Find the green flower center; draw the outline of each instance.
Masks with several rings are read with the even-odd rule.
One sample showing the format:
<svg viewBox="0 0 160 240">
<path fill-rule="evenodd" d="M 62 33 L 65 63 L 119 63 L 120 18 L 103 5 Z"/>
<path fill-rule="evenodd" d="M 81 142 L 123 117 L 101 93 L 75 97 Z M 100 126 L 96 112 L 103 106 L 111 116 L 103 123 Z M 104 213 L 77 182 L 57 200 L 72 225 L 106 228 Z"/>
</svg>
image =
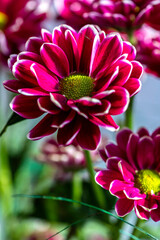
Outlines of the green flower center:
<svg viewBox="0 0 160 240">
<path fill-rule="evenodd" d="M 145 170 L 141 170 L 136 173 L 135 180 L 135 187 L 140 189 L 141 191 L 141 193 L 150 194 L 158 194 L 160 191 L 160 175 L 157 171 L 146 169 Z"/>
<path fill-rule="evenodd" d="M 65 78 L 60 81 L 60 85 L 59 89 L 61 93 L 61 94 L 66 95 L 64 96 L 68 99 L 72 99 L 74 100 L 87 96 L 91 96 L 92 93 L 94 88 L 94 79 L 90 78 L 92 77 L 82 75 L 80 74 L 74 74 L 67 77 Z"/>
<path fill-rule="evenodd" d="M 8 22 L 8 18 L 6 14 L 0 11 L 0 29 L 3 30 L 3 29 L 7 23 Z"/>
</svg>

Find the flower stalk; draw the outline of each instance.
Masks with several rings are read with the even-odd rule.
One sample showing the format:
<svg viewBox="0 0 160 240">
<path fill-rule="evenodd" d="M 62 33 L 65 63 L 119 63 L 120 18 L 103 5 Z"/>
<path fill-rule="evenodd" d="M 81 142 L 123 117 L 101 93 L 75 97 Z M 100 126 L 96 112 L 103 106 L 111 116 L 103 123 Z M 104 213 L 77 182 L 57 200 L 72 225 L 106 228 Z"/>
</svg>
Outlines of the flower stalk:
<svg viewBox="0 0 160 240">
<path fill-rule="evenodd" d="M 106 208 L 106 205 L 103 193 L 98 185 L 96 184 L 95 179 L 95 172 L 93 168 L 92 160 L 90 154 L 91 153 L 87 150 L 84 150 L 84 152 L 86 160 L 87 167 L 90 178 L 91 184 L 96 197 L 100 207 L 104 209 Z"/>
</svg>

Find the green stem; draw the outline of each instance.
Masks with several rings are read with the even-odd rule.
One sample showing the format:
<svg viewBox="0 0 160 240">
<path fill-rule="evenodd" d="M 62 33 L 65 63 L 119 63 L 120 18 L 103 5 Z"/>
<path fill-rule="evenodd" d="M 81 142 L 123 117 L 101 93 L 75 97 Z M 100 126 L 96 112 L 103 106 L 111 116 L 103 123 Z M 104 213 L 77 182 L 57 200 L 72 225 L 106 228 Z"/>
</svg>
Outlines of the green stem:
<svg viewBox="0 0 160 240">
<path fill-rule="evenodd" d="M 137 217 L 137 219 L 135 225 L 137 227 L 139 227 L 141 223 L 142 222 L 140 218 Z M 137 228 L 133 228 L 132 235 L 135 236 L 136 236 L 138 232 Z M 132 239 L 131 237 L 130 239 Z"/>
<path fill-rule="evenodd" d="M 89 174 L 92 187 L 100 207 L 104 209 L 105 207 L 106 209 L 106 203 L 103 192 L 102 191 L 102 190 L 95 181 L 95 172 L 93 168 L 92 160 L 90 154 L 91 153 L 87 150 L 84 150 L 84 152 L 86 160 L 88 172 Z"/>
<path fill-rule="evenodd" d="M 134 101 L 134 97 L 132 97 L 130 101 L 130 103 L 125 115 L 125 126 L 131 129 L 133 129 L 133 113 Z"/>
<path fill-rule="evenodd" d="M 72 195 L 73 200 L 80 201 L 81 201 L 82 191 L 82 180 L 80 175 L 79 172 L 74 172 L 73 174 L 72 187 L 72 191 L 73 197 Z M 77 204 L 74 205 L 77 207 Z"/>
</svg>

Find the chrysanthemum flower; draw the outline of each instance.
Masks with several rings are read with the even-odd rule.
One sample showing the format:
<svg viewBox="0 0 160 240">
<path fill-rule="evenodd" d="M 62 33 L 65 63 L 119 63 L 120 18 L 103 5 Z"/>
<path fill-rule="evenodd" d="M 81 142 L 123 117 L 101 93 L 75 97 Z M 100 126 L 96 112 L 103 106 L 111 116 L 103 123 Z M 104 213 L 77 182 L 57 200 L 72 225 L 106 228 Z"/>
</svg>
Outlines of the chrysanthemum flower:
<svg viewBox="0 0 160 240">
<path fill-rule="evenodd" d="M 11 0 L 5 1 L 7 0 L 1 0 L 0 7 L 0 61 L 1 61 L 6 64 L 8 58 L 10 54 L 15 53 L 17 53 L 22 50 L 22 48 L 24 44 L 28 38 L 34 35 L 40 35 L 40 25 L 42 21 L 46 18 L 46 10 L 48 9 L 41 9 L 45 7 L 41 4 L 40 5 L 38 0 L 15 0 Z"/>
<path fill-rule="evenodd" d="M 108 1 L 100 0 L 84 0 L 86 1 L 80 0 L 75 1 L 69 0 L 61 0 L 57 1 L 55 0 L 55 5 L 59 14 L 61 18 L 65 19 L 67 23 L 77 27 L 81 26 L 85 23 L 93 23 L 98 25 L 103 28 L 110 27 L 116 28 L 120 30 L 126 30 L 130 31 L 135 28 L 139 27 L 145 22 L 155 28 L 160 30 L 160 25 L 159 21 L 160 17 L 160 5 L 159 1 L 155 0 L 132 0 L 128 1 L 116 0 L 118 1 L 112 0 L 106 0 Z"/>
<path fill-rule="evenodd" d="M 141 63 L 145 65 L 145 68 L 146 72 L 150 73 L 158 77 L 160 77 L 160 35 L 160 31 L 157 31 L 147 26 L 144 26 L 143 28 L 135 32 L 137 41 L 137 58 Z"/>
<path fill-rule="evenodd" d="M 160 221 L 160 128 L 157 128 L 151 135 L 145 128 L 141 128 L 136 134 L 128 129 L 124 129 L 120 131 L 117 135 L 117 145 L 111 143 L 106 146 L 105 150 L 101 151 L 101 155 L 107 165 L 107 170 L 103 170 L 98 172 L 96 176 L 96 182 L 104 188 L 110 191 L 111 194 L 119 198 L 117 202 L 115 207 L 116 211 L 119 216 L 124 216 L 130 212 L 134 209 L 136 214 L 138 218 L 148 220 L 150 216 L 154 221 Z"/>
<path fill-rule="evenodd" d="M 59 145 L 69 145 L 75 139 L 82 148 L 87 149 L 94 150 L 99 143 L 101 136 L 99 126 L 114 130 L 118 129 L 118 125 L 114 121 L 111 116 L 123 113 L 127 108 L 130 97 L 139 91 L 141 84 L 139 79 L 142 73 L 142 67 L 140 63 L 134 60 L 135 56 L 135 48 L 128 42 L 122 41 L 119 35 L 107 35 L 96 26 L 88 25 L 84 26 L 78 33 L 73 29 L 66 25 L 61 25 L 53 30 L 52 34 L 45 30 L 42 31 L 42 38 L 30 38 L 26 45 L 26 50 L 17 56 L 13 55 L 10 60 L 9 65 L 13 73 L 17 80 L 8 80 L 3 84 L 8 90 L 21 94 L 14 98 L 10 105 L 11 109 L 24 118 L 36 118 L 46 114 L 46 116 L 28 133 L 28 138 L 32 140 L 36 140 L 53 133 L 58 130 L 57 137 Z"/>
</svg>

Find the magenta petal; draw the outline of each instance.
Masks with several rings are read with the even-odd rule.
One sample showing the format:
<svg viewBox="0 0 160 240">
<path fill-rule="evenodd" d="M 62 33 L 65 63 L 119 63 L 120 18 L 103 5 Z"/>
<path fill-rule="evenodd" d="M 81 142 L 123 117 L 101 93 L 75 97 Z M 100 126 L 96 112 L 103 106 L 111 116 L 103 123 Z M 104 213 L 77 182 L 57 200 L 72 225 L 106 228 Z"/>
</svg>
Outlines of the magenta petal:
<svg viewBox="0 0 160 240">
<path fill-rule="evenodd" d="M 158 222 L 156 221 L 160 221 L 160 207 L 159 205 L 158 209 L 152 210 L 151 213 L 151 218 L 154 220 L 152 221 Z"/>
<path fill-rule="evenodd" d="M 95 177 L 95 181 L 102 187 L 107 190 L 109 190 L 110 185 L 112 181 L 116 179 L 118 174 L 117 173 L 116 171 L 104 170 L 97 172 L 96 176 Z"/>
<path fill-rule="evenodd" d="M 107 157 L 113 157 L 111 156 L 115 157 L 113 156 L 121 158 L 123 158 L 121 159 L 125 158 L 125 154 L 122 152 L 118 146 L 112 143 L 109 143 L 108 145 L 107 143 L 106 150 Z"/>
<path fill-rule="evenodd" d="M 123 54 L 127 54 L 127 59 L 130 61 L 134 60 L 136 55 L 136 50 L 134 46 L 129 42 L 124 41 L 123 44 Z"/>
<path fill-rule="evenodd" d="M 31 65 L 35 62 L 28 60 L 20 60 L 14 64 L 13 67 L 13 72 L 14 76 L 22 81 L 35 85 L 37 85 L 37 83 L 36 79 L 34 75 L 30 69 Z"/>
<path fill-rule="evenodd" d="M 54 127 L 64 128 L 64 126 L 68 124 L 73 120 L 75 116 L 75 112 L 73 111 L 67 112 L 63 111 L 62 110 L 59 114 L 55 115 L 51 126 Z"/>
<path fill-rule="evenodd" d="M 62 49 L 58 46 L 54 44 L 50 43 L 44 43 L 41 48 L 41 55 L 43 60 L 46 65 L 53 73 L 62 78 L 67 77 L 69 74 L 69 63 L 67 57 Z"/>
<path fill-rule="evenodd" d="M 151 137 L 153 138 L 157 135 L 160 135 L 160 127 L 156 128 L 156 130 L 152 133 Z"/>
<path fill-rule="evenodd" d="M 138 134 L 140 138 L 144 136 L 149 136 L 149 133 L 147 129 L 145 128 L 141 128 L 137 131 L 137 135 Z"/>
<path fill-rule="evenodd" d="M 142 83 L 141 85 L 141 81 L 135 78 L 129 78 L 129 80 L 122 86 L 127 89 L 130 95 L 130 97 L 131 97 L 140 91 Z"/>
<path fill-rule="evenodd" d="M 92 123 L 86 120 L 83 120 L 81 129 L 76 138 L 76 139 L 79 144 L 83 149 L 94 150 L 96 149 L 100 141 L 101 136 L 100 132 L 99 127 L 98 127 Z"/>
<path fill-rule="evenodd" d="M 18 60 L 29 60 L 40 63 L 41 64 L 43 64 L 43 62 L 40 56 L 40 55 L 37 54 L 32 52 L 24 51 L 19 54 L 18 55 Z"/>
<path fill-rule="evenodd" d="M 136 207 L 135 205 L 135 212 L 138 218 L 148 220 L 150 216 L 150 212 L 149 212 L 145 210 L 141 207 L 137 205 Z"/>
<path fill-rule="evenodd" d="M 44 42 L 52 43 L 50 42 L 52 42 L 52 34 L 48 31 L 46 29 L 42 29 L 41 32 L 42 38 Z"/>
<path fill-rule="evenodd" d="M 22 88 L 18 90 L 18 92 L 24 95 L 29 96 L 47 96 L 48 94 L 48 93 L 44 91 L 40 88 L 39 87 L 35 87 L 35 88 Z M 24 85 L 22 86 L 24 87 Z"/>
<path fill-rule="evenodd" d="M 133 67 L 132 72 L 130 77 L 133 78 L 139 79 L 141 76 L 143 72 L 143 66 L 137 61 L 133 61 L 131 62 Z"/>
<path fill-rule="evenodd" d="M 89 106 L 102 105 L 101 101 L 99 99 L 88 97 L 83 97 L 79 99 L 74 101 L 75 102 L 79 103 L 85 106 Z"/>
<path fill-rule="evenodd" d="M 155 200 L 153 195 L 153 197 L 151 196 L 148 198 L 146 198 L 146 197 L 138 201 L 137 204 L 138 205 L 145 209 L 147 211 L 153 210 L 158 208 L 158 204 L 156 200 L 156 198 Z"/>
<path fill-rule="evenodd" d="M 141 138 L 138 144 L 137 151 L 137 161 L 140 169 L 149 169 L 152 165 L 154 161 L 154 145 L 153 141 L 151 137 L 146 136 L 146 137 Z"/>
<path fill-rule="evenodd" d="M 48 70 L 41 65 L 39 64 L 34 63 L 33 65 L 32 63 L 31 69 L 36 78 L 38 83 L 41 88 L 49 92 L 52 92 L 57 91 L 58 87 L 58 80 L 56 76 L 52 77 Z"/>
<path fill-rule="evenodd" d="M 24 82 L 17 80 L 7 80 L 3 82 L 4 87 L 8 90 L 13 92 L 18 93 L 18 89 L 23 88 L 25 86 Z M 26 86 L 27 88 L 27 85 Z"/>
<path fill-rule="evenodd" d="M 91 75 L 95 78 L 97 74 L 100 70 L 105 69 L 110 65 L 118 58 L 119 58 L 122 53 L 122 41 L 119 35 L 110 35 L 103 40 L 99 46 L 99 47 L 96 52 L 92 67 L 92 71 Z M 112 52 L 111 50 L 112 48 Z M 113 53 L 114 51 L 114 55 Z"/>
<path fill-rule="evenodd" d="M 58 143 L 61 145 L 67 145 L 71 144 L 76 137 L 79 132 L 81 127 L 81 123 L 75 119 L 69 123 L 62 128 L 59 128 L 57 136 Z"/>
<path fill-rule="evenodd" d="M 123 181 L 117 180 L 113 180 L 115 181 L 112 181 L 109 189 L 110 193 L 115 196 L 119 198 L 125 197 L 124 196 L 123 190 L 124 192 L 124 190 L 132 187 L 133 185 L 133 183 L 127 183 Z"/>
<path fill-rule="evenodd" d="M 63 110 L 68 110 L 67 101 L 66 97 L 58 93 L 50 93 L 50 97 L 52 102 L 59 108 Z"/>
<path fill-rule="evenodd" d="M 126 111 L 127 108 L 129 103 L 129 94 L 127 90 L 125 88 L 116 86 L 112 88 L 115 90 L 115 93 L 114 93 L 109 96 L 108 96 L 107 100 L 111 102 L 111 107 L 109 113 L 111 115 L 115 115 L 120 114 Z"/>
<path fill-rule="evenodd" d="M 160 171 L 160 135 L 156 135 L 158 136 L 154 137 L 154 152 L 155 160 L 152 166 L 154 170 L 154 167 L 159 173 Z"/>
<path fill-rule="evenodd" d="M 127 128 L 123 128 L 123 130 L 118 133 L 116 138 L 118 146 L 118 147 L 124 151 L 126 151 L 127 146 L 129 138 L 132 133 L 132 132 L 131 130 Z"/>
<path fill-rule="evenodd" d="M 12 71 L 14 63 L 17 61 L 17 54 L 11 54 L 8 60 L 8 66 L 10 69 Z"/>
<path fill-rule="evenodd" d="M 60 112 L 61 110 L 51 102 L 50 97 L 40 97 L 38 100 L 38 105 L 41 110 L 48 113 L 52 114 L 56 114 Z"/>
<path fill-rule="evenodd" d="M 40 48 L 44 42 L 43 41 L 41 38 L 33 37 L 29 38 L 29 39 L 26 44 L 26 50 L 30 52 L 33 52 L 39 54 L 40 52 Z"/>
<path fill-rule="evenodd" d="M 128 188 L 124 190 L 124 192 L 127 198 L 133 200 L 139 200 L 144 198 L 145 196 L 145 194 L 141 194 L 139 189 L 138 188 L 134 188 L 133 186 L 130 188 Z M 134 186 L 134 181 L 133 184 Z"/>
<path fill-rule="evenodd" d="M 124 198 L 120 199 L 116 202 L 116 204 L 115 209 L 117 213 L 117 215 L 122 217 L 126 215 L 130 212 L 131 212 L 134 206 L 134 201 Z"/>
<path fill-rule="evenodd" d="M 17 95 L 19 96 L 14 97 L 11 103 L 10 104 L 11 109 L 18 114 L 24 118 L 30 119 L 35 118 L 36 118 L 42 115 L 43 113 L 39 108 L 37 102 L 37 98 L 33 97 L 29 97 L 21 95 Z"/>
<path fill-rule="evenodd" d="M 129 164 L 135 169 L 139 169 L 138 166 L 137 162 L 135 162 L 135 159 L 137 159 L 137 148 L 139 139 L 138 135 L 132 133 L 130 136 L 127 147 L 126 151 L 128 159 Z"/>
<path fill-rule="evenodd" d="M 119 126 L 115 123 L 113 119 L 110 115 L 107 114 L 103 116 L 99 116 L 95 117 L 97 116 L 92 116 L 92 118 L 90 119 L 94 124 L 105 127 L 105 128 L 111 130 L 109 131 L 114 131 L 119 129 Z"/>
<path fill-rule="evenodd" d="M 120 171 L 122 175 L 124 180 L 128 182 L 132 181 L 133 183 L 134 179 L 134 176 L 135 172 L 133 168 L 125 161 L 121 160 L 123 161 L 121 161 L 118 163 L 119 171 Z"/>
<path fill-rule="evenodd" d="M 29 132 L 27 137 L 29 138 L 27 139 L 34 140 L 38 140 L 46 136 L 53 134 L 57 129 L 52 127 L 51 126 L 53 119 L 53 115 L 50 115 L 48 114 Z"/>
</svg>

